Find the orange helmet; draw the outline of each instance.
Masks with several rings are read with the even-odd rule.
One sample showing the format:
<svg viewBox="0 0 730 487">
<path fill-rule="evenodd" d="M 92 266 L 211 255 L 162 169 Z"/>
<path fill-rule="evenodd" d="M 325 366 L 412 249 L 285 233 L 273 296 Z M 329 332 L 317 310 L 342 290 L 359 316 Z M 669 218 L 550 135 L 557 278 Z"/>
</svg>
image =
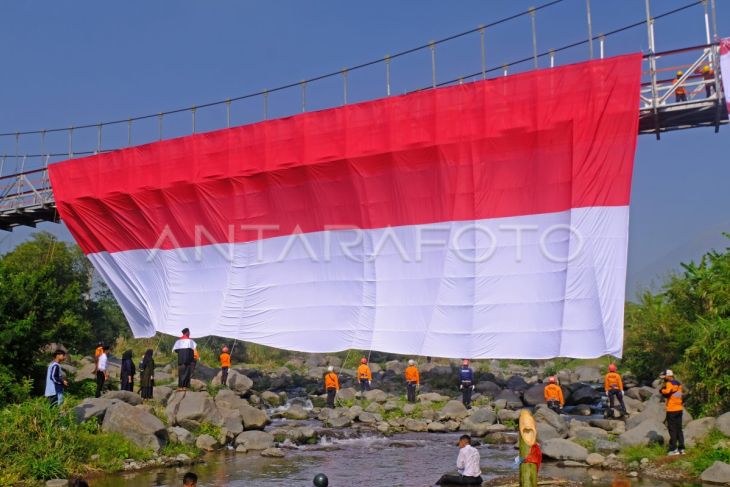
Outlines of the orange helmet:
<svg viewBox="0 0 730 487">
<path fill-rule="evenodd" d="M 616 372 L 617 368 L 617 366 L 613 363 L 608 366 L 609 373 L 610 372 Z"/>
<path fill-rule="evenodd" d="M 555 376 L 551 376 L 548 378 L 548 382 L 552 384 L 556 383 L 556 378 Z"/>
<path fill-rule="evenodd" d="M 363 357 L 361 360 L 362 365 L 363 364 L 366 364 L 367 362 L 367 358 Z"/>
</svg>

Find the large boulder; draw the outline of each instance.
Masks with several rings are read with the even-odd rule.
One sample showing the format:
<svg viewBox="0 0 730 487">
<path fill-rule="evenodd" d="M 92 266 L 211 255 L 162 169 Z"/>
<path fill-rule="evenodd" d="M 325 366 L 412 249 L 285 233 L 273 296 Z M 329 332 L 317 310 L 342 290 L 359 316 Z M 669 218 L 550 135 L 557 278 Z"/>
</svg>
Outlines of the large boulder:
<svg viewBox="0 0 730 487">
<path fill-rule="evenodd" d="M 309 417 L 308 413 L 301 404 L 293 403 L 295 404 L 291 404 L 289 408 L 285 410 L 282 414 L 285 418 L 293 420 L 305 420 Z"/>
<path fill-rule="evenodd" d="M 575 368 L 575 373 L 579 382 L 601 382 L 603 379 L 600 369 L 598 367 L 588 366 L 583 366 Z"/>
<path fill-rule="evenodd" d="M 269 419 L 265 411 L 251 406 L 247 404 L 241 404 L 239 410 L 245 431 L 254 430 L 263 430 L 265 426 L 269 423 Z"/>
<path fill-rule="evenodd" d="M 716 428 L 722 433 L 726 436 L 730 437 L 730 412 L 726 412 L 718 417 L 716 421 Z"/>
<path fill-rule="evenodd" d="M 509 389 L 504 389 L 496 396 L 495 401 L 503 400 L 506 404 L 506 408 L 513 409 L 519 409 L 523 407 L 523 403 L 520 397 L 516 392 Z"/>
<path fill-rule="evenodd" d="M 90 398 L 85 400 L 73 408 L 73 413 L 77 422 L 80 423 L 88 421 L 92 418 L 97 418 L 98 422 L 102 422 L 108 408 L 114 404 L 120 402 L 120 400 L 103 398 Z"/>
<path fill-rule="evenodd" d="M 600 428 L 587 426 L 589 427 L 585 427 L 576 429 L 573 435 L 574 439 L 595 441 L 600 440 L 608 440 L 608 434 L 606 430 Z"/>
<path fill-rule="evenodd" d="M 195 439 L 192 433 L 185 429 L 181 427 L 174 426 L 167 429 L 169 441 L 172 443 L 178 443 L 182 444 L 191 445 L 195 443 Z"/>
<path fill-rule="evenodd" d="M 553 439 L 564 438 L 564 435 L 558 432 L 555 428 L 548 424 L 543 422 L 536 423 L 537 435 L 538 441 L 542 442 Z"/>
<path fill-rule="evenodd" d="M 207 434 L 201 434 L 196 440 L 196 447 L 202 450 L 207 451 L 212 451 L 217 449 L 220 445 L 217 439 Z"/>
<path fill-rule="evenodd" d="M 562 435 L 567 433 L 568 429 L 568 425 L 562 416 L 550 409 L 545 405 L 538 405 L 535 409 L 534 419 L 538 423 L 543 422 L 553 427 L 556 431 Z"/>
<path fill-rule="evenodd" d="M 700 479 L 704 482 L 720 484 L 730 484 L 730 465 L 726 463 L 718 461 L 715 461 L 711 466 L 702 472 Z"/>
<path fill-rule="evenodd" d="M 468 415 L 468 411 L 461 401 L 451 400 L 444 406 L 440 412 L 440 417 L 443 419 L 463 419 Z"/>
<path fill-rule="evenodd" d="M 420 402 L 440 402 L 447 401 L 451 398 L 437 393 L 430 392 L 432 393 L 423 393 L 418 395 L 417 398 Z"/>
<path fill-rule="evenodd" d="M 415 420 L 417 419 L 407 418 L 404 424 L 405 429 L 409 431 L 416 432 L 424 432 L 428 430 L 428 425 L 425 421 Z"/>
<path fill-rule="evenodd" d="M 239 372 L 234 369 L 230 369 L 227 381 L 227 387 L 240 395 L 246 394 L 254 385 L 253 381 L 247 376 Z M 220 373 L 210 382 L 214 385 L 220 385 Z"/>
<path fill-rule="evenodd" d="M 221 389 L 218 393 L 214 399 L 216 405 L 219 409 L 238 410 L 242 406 L 247 404 L 247 400 L 241 399 L 239 395 L 232 391 L 227 389 Z"/>
<path fill-rule="evenodd" d="M 383 403 L 387 401 L 388 397 L 386 393 L 379 389 L 374 389 L 365 392 L 364 397 L 366 400 L 371 401 Z"/>
<path fill-rule="evenodd" d="M 134 406 L 141 404 L 142 400 L 141 396 L 135 393 L 129 391 L 119 390 L 117 391 L 112 391 L 105 393 L 102 397 L 105 399 L 115 399 L 120 400 Z"/>
<path fill-rule="evenodd" d="M 265 450 L 274 446 L 274 438 L 271 434 L 261 431 L 245 431 L 237 436 L 235 442 L 237 446 L 242 446 L 247 450 Z"/>
<path fill-rule="evenodd" d="M 638 414 L 632 414 L 626 421 L 626 429 L 630 430 L 641 424 L 641 423 L 646 421 L 663 422 L 666 416 L 665 405 L 661 403 L 658 399 L 652 399 L 644 402 L 642 411 Z"/>
<path fill-rule="evenodd" d="M 221 435 L 227 439 L 233 439 L 244 430 L 241 416 L 238 410 L 220 409 L 223 419 L 223 423 L 221 426 Z"/>
<path fill-rule="evenodd" d="M 155 386 L 153 389 L 153 398 L 158 401 L 163 405 L 166 405 L 169 398 L 172 394 L 174 392 L 172 388 L 167 386 Z"/>
<path fill-rule="evenodd" d="M 716 427 L 716 419 L 712 417 L 706 417 L 689 422 L 683 430 L 684 437 L 686 446 L 691 447 L 695 446 L 707 437 L 711 431 Z"/>
<path fill-rule="evenodd" d="M 545 384 L 540 383 L 530 386 L 523 394 L 523 400 L 526 405 L 531 406 L 535 406 L 545 402 L 544 397 L 544 392 Z"/>
<path fill-rule="evenodd" d="M 282 397 L 278 394 L 271 391 L 264 391 L 261 395 L 261 399 L 267 404 L 271 406 L 276 407 L 282 405 Z"/>
<path fill-rule="evenodd" d="M 646 446 L 653 443 L 666 444 L 669 439 L 669 435 L 667 429 L 662 422 L 652 419 L 647 419 L 636 427 L 629 429 L 624 433 L 619 436 L 619 442 L 625 446 L 638 446 L 636 445 Z"/>
<path fill-rule="evenodd" d="M 479 407 L 477 408 L 473 408 L 469 417 L 470 420 L 475 423 L 482 423 L 493 424 L 496 422 L 497 416 L 491 408 L 485 407 Z"/>
<path fill-rule="evenodd" d="M 527 390 L 530 386 L 525 380 L 522 376 L 517 375 L 513 375 L 507 380 L 506 384 L 506 388 L 515 391 L 523 391 Z"/>
<path fill-rule="evenodd" d="M 346 428 L 351 426 L 352 422 L 350 418 L 346 416 L 339 416 L 335 417 L 330 417 L 324 421 L 324 425 L 331 428 Z"/>
<path fill-rule="evenodd" d="M 169 423 L 174 425 L 178 425 L 190 430 L 196 430 L 202 423 L 208 423 L 220 426 L 222 423 L 222 417 L 214 401 L 207 392 L 178 391 L 174 393 L 169 400 L 165 410 Z"/>
<path fill-rule="evenodd" d="M 168 432 L 161 420 L 143 409 L 135 407 L 123 402 L 118 402 L 107 409 L 102 426 L 103 432 L 115 432 L 124 436 L 141 448 L 157 451 L 165 447 L 168 441 Z"/>
<path fill-rule="evenodd" d="M 583 385 L 576 389 L 570 396 L 570 402 L 574 404 L 587 404 L 589 405 L 594 404 L 600 400 L 601 396 L 600 392 L 595 389 L 591 386 L 587 385 Z"/>
<path fill-rule="evenodd" d="M 582 446 L 575 443 L 569 440 L 563 439 L 553 439 L 542 442 L 542 451 L 544 456 L 557 460 L 569 460 L 573 461 L 584 462 L 588 455 L 588 450 Z"/>
<path fill-rule="evenodd" d="M 346 401 L 354 400 L 357 396 L 357 392 L 354 388 L 350 387 L 341 389 L 337 392 L 337 397 L 339 400 Z"/>
<path fill-rule="evenodd" d="M 619 452 L 621 448 L 620 444 L 616 442 L 607 440 L 597 440 L 594 444 L 594 448 L 596 452 L 604 454 L 608 454 L 615 453 Z"/>
<path fill-rule="evenodd" d="M 501 392 L 502 388 L 494 382 L 490 381 L 481 381 L 476 384 L 476 391 L 490 398 L 494 398 Z"/>
</svg>

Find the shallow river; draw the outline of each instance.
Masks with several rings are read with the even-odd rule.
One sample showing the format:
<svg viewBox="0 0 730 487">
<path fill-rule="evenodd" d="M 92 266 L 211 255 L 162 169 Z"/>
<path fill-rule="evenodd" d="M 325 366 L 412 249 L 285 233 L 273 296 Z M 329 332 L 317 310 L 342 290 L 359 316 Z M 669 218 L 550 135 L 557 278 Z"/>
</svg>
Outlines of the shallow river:
<svg viewBox="0 0 730 487">
<path fill-rule="evenodd" d="M 262 487 L 275 486 L 312 486 L 312 478 L 321 471 L 329 477 L 331 487 L 410 487 L 433 486 L 442 473 L 454 471 L 458 449 L 455 445 L 459 434 L 431 434 L 409 433 L 386 438 L 378 436 L 340 440 L 322 439 L 319 444 L 288 450 L 285 458 L 277 459 L 264 458 L 255 453 L 242 455 L 227 451 L 206 455 L 206 463 L 186 468 L 170 468 L 134 474 L 119 474 L 113 477 L 94 479 L 93 487 L 115 487 L 180 486 L 182 476 L 188 469 L 198 473 L 200 486 Z M 484 480 L 517 473 L 512 463 L 517 451 L 511 446 L 479 445 Z M 552 477 L 580 480 L 596 487 L 608 487 L 618 474 L 584 469 L 562 469 L 546 464 L 540 473 Z M 633 480 L 632 487 L 676 487 L 671 484 L 652 480 L 639 481 Z M 593 481 L 595 475 L 602 477 Z"/>
</svg>

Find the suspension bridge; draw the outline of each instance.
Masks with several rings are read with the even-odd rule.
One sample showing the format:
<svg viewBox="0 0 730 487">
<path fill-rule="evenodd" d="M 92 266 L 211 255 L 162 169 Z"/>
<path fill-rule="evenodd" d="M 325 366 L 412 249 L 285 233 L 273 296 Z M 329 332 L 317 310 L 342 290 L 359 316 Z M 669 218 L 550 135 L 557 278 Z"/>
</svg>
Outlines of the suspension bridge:
<svg viewBox="0 0 730 487">
<path fill-rule="evenodd" d="M 640 28 L 646 29 L 649 50 L 644 54 L 639 112 L 639 135 L 649 135 L 660 139 L 662 133 L 679 130 L 704 128 L 719 131 L 720 126 L 728 123 L 728 112 L 722 85 L 719 57 L 719 41 L 714 0 L 698 0 L 666 12 L 652 14 L 650 0 L 645 0 L 645 18 L 605 33 L 593 35 L 590 0 L 585 0 L 587 39 L 543 51 L 539 51 L 536 21 L 537 14 L 564 0 L 555 0 L 485 25 L 391 55 L 344 69 L 278 87 L 210 103 L 101 123 L 46 129 L 0 133 L 0 139 L 14 144 L 14 152 L 0 156 L 0 230 L 10 231 L 17 226 L 34 226 L 41 222 L 59 222 L 47 168 L 54 162 L 133 146 L 136 124 L 147 122 L 147 138 L 143 143 L 165 139 L 165 122 L 170 116 L 187 114 L 191 122 L 190 133 L 198 132 L 197 118 L 202 110 L 223 108 L 225 113 L 216 129 L 231 127 L 231 112 L 235 103 L 259 99 L 262 109 L 262 121 L 269 118 L 269 99 L 277 93 L 298 90 L 302 105 L 296 111 L 307 112 L 307 89 L 324 79 L 339 78 L 342 83 L 342 105 L 347 104 L 352 96 L 348 80 L 351 73 L 368 68 L 383 69 L 386 97 L 392 94 L 391 64 L 400 58 L 422 51 L 430 52 L 431 68 L 431 82 L 421 89 L 427 89 L 508 75 L 531 63 L 531 69 L 549 69 L 556 66 L 561 52 L 588 46 L 587 59 L 604 58 L 607 39 L 624 31 Z M 485 34 L 489 28 L 525 17 L 530 21 L 532 37 L 532 54 L 499 66 L 487 66 Z M 480 44 L 479 70 L 465 68 L 464 75 L 441 81 L 437 77 L 436 51 L 438 46 L 468 36 L 475 37 Z M 656 21 L 679 14 L 691 16 L 688 22 L 704 24 L 704 35 L 695 45 L 657 52 L 654 30 Z M 126 140 L 115 144 L 108 143 L 104 137 L 111 127 L 126 128 Z M 95 145 L 80 146 L 73 141 L 86 133 L 84 140 L 95 139 Z M 50 144 L 48 139 L 53 135 L 57 136 L 56 145 Z M 156 126 L 155 134 L 149 131 L 150 121 Z"/>
</svg>

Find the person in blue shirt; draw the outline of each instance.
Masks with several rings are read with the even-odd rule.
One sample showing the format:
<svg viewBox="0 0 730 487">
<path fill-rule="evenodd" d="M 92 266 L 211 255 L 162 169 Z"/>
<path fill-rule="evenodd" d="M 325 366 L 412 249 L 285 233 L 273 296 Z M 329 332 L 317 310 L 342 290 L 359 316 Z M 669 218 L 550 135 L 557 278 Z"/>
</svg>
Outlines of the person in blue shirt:
<svg viewBox="0 0 730 487">
<path fill-rule="evenodd" d="M 472 393 L 475 387 L 473 375 L 473 371 L 469 366 L 469 360 L 464 359 L 459 374 L 459 388 L 462 392 L 462 400 L 464 405 L 467 409 L 471 409 L 471 399 Z"/>
<path fill-rule="evenodd" d="M 49 401 L 52 406 L 60 406 L 63 401 L 63 395 L 64 387 L 68 385 L 67 381 L 63 376 L 60 364 L 66 357 L 66 351 L 59 349 L 54 352 L 54 359 L 48 366 L 46 379 L 45 396 Z"/>
</svg>

